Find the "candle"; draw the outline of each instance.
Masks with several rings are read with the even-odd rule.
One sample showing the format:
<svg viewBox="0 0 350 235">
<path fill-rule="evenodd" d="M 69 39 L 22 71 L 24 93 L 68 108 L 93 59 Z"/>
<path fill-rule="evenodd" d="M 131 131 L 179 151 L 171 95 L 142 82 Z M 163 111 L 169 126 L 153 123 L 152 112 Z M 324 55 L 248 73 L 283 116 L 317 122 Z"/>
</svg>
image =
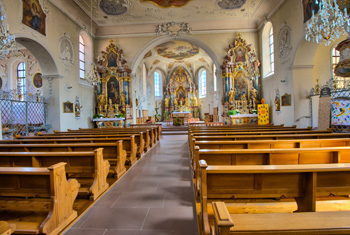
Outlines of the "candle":
<svg viewBox="0 0 350 235">
<path fill-rule="evenodd" d="M 155 103 L 157 109 L 157 100 Z"/>
</svg>

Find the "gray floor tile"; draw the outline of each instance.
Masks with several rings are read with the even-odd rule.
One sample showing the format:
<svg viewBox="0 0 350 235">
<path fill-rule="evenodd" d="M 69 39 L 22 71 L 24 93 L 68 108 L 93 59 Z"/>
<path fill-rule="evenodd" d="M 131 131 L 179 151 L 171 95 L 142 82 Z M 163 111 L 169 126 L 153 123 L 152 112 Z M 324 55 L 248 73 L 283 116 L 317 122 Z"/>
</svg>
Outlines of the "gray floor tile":
<svg viewBox="0 0 350 235">
<path fill-rule="evenodd" d="M 75 229 L 71 229 L 63 234 L 64 235 L 104 235 L 104 233 L 108 230 L 106 229 L 83 229 L 75 228 L 77 229 L 73 228 Z"/>
<path fill-rule="evenodd" d="M 151 193 L 145 192 L 147 193 L 141 192 L 143 193 L 137 192 L 128 192 L 130 193 L 124 192 L 119 198 L 113 205 L 112 207 L 114 208 L 121 207 L 142 208 L 162 208 L 164 203 L 165 194 L 157 192 Z"/>
<path fill-rule="evenodd" d="M 79 228 L 96 228 L 117 229 L 141 229 L 148 211 L 148 208 L 97 208 L 94 212 Z"/>
</svg>

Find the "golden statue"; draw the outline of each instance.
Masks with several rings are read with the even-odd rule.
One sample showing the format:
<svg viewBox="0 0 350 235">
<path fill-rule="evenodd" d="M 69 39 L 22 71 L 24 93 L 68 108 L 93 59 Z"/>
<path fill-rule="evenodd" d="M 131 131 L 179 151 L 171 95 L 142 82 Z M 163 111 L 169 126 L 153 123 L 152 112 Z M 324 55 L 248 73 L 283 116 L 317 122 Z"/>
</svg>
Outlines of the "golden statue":
<svg viewBox="0 0 350 235">
<path fill-rule="evenodd" d="M 174 100 L 174 105 L 175 107 L 178 106 L 178 102 L 176 98 Z"/>
<path fill-rule="evenodd" d="M 125 94 L 121 94 L 120 100 L 120 104 L 123 106 L 125 106 L 126 99 L 125 98 Z"/>
<path fill-rule="evenodd" d="M 193 95 L 191 99 L 191 105 L 193 106 L 197 106 L 197 99 L 195 95 Z"/>
<path fill-rule="evenodd" d="M 251 91 L 251 95 L 254 101 L 255 100 L 257 99 L 257 91 L 254 87 Z"/>
<path fill-rule="evenodd" d="M 165 107 L 169 107 L 169 97 L 168 97 L 164 99 L 165 105 Z"/>
<path fill-rule="evenodd" d="M 188 97 L 186 97 L 185 102 L 185 106 L 188 107 L 189 107 L 189 101 Z"/>
<path fill-rule="evenodd" d="M 102 94 L 101 93 L 98 97 L 98 104 L 102 106 L 103 107 L 104 106 L 106 101 L 105 100 L 105 96 Z"/>
<path fill-rule="evenodd" d="M 235 99 L 235 89 L 234 91 L 232 87 L 228 94 L 230 104 L 231 103 L 233 103 Z"/>
</svg>

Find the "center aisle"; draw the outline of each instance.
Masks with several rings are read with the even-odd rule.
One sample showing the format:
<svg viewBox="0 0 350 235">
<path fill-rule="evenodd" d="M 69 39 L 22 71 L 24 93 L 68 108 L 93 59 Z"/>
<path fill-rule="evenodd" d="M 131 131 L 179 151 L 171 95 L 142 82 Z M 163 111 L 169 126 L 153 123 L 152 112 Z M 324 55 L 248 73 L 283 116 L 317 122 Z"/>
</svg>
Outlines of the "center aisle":
<svg viewBox="0 0 350 235">
<path fill-rule="evenodd" d="M 197 235 L 198 233 L 194 194 L 192 182 L 187 135 L 163 135 L 158 144 L 139 160 L 139 162 L 134 166 L 102 197 L 68 230 L 63 234 L 68 235 L 170 235 Z"/>
</svg>

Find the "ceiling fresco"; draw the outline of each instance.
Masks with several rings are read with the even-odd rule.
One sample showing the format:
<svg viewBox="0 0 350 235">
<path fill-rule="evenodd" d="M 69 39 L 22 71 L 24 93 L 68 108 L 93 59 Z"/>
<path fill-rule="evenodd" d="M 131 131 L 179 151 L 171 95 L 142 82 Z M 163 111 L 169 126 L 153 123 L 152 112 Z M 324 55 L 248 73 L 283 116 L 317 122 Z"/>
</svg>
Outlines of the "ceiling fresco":
<svg viewBox="0 0 350 235">
<path fill-rule="evenodd" d="M 160 7 L 166 7 L 164 8 L 171 7 L 181 7 L 185 5 L 192 0 L 140 0 L 143 2 L 151 2 Z"/>
<path fill-rule="evenodd" d="M 190 43 L 182 41 L 170 41 L 172 42 L 167 42 L 159 45 L 155 48 L 158 55 L 170 59 L 179 60 L 183 60 L 189 58 L 190 58 L 196 55 L 200 52 L 200 48 Z"/>
</svg>

